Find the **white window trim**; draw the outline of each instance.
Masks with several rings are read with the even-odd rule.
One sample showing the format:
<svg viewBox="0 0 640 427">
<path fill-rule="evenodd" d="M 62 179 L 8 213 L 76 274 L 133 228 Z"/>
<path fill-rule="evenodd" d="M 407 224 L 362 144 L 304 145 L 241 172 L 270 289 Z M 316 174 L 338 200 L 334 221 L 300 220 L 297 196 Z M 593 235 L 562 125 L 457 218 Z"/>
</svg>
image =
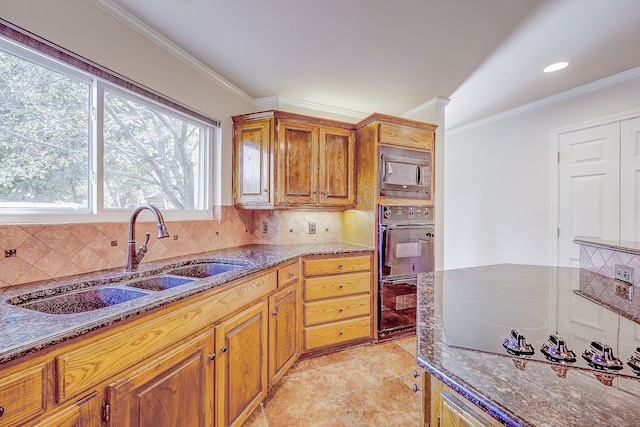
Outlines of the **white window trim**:
<svg viewBox="0 0 640 427">
<path fill-rule="evenodd" d="M 82 223 L 117 222 L 128 221 L 131 209 L 104 209 L 103 195 L 103 147 L 102 140 L 104 88 L 141 102 L 182 117 L 192 123 L 204 126 L 208 129 L 208 140 L 203 149 L 203 166 L 200 170 L 200 184 L 205 188 L 198 194 L 205 199 L 201 205 L 206 204 L 206 208 L 201 210 L 161 210 L 166 221 L 170 221 L 215 219 L 216 211 L 213 207 L 219 204 L 221 195 L 220 171 L 221 141 L 220 122 L 214 118 L 207 122 L 170 106 L 108 81 L 98 76 L 40 52 L 34 48 L 15 41 L 8 37 L 0 35 L 0 48 L 12 54 L 82 81 L 92 84 L 90 100 L 93 109 L 96 113 L 91 121 L 92 126 L 89 144 L 89 202 L 91 207 L 87 209 L 59 208 L 0 208 L 0 224 L 49 224 Z M 148 89 L 135 85 L 139 88 L 185 109 L 190 110 L 183 105 Z M 118 80 L 122 78 L 127 85 L 134 83 L 110 72 Z M 102 67 L 84 60 L 89 66 L 104 70 Z M 60 50 L 62 54 L 78 59 L 76 55 Z M 16 27 L 0 20 L 0 24 L 16 29 Z M 38 42 L 51 46 L 49 42 L 34 38 Z M 25 32 L 23 36 L 32 37 Z M 201 113 L 193 112 L 203 117 Z"/>
</svg>

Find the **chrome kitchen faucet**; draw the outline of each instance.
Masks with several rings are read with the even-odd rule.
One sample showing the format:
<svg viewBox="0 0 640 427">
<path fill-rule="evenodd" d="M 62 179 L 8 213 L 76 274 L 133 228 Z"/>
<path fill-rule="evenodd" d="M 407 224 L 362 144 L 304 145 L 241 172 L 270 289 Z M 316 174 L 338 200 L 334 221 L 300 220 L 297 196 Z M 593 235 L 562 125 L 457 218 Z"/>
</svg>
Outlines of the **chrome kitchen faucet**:
<svg viewBox="0 0 640 427">
<path fill-rule="evenodd" d="M 151 233 L 147 232 L 145 234 L 145 241 L 136 251 L 135 246 L 136 242 L 135 237 L 135 225 L 138 214 L 143 210 L 146 209 L 150 210 L 155 216 L 157 221 L 158 235 L 158 239 L 169 237 L 170 235 L 165 224 L 164 219 L 159 209 L 152 205 L 147 204 L 138 206 L 134 209 L 129 220 L 128 231 L 128 254 L 126 272 L 132 272 L 138 269 L 139 264 L 146 254 L 148 249 L 147 245 L 150 237 Z"/>
</svg>

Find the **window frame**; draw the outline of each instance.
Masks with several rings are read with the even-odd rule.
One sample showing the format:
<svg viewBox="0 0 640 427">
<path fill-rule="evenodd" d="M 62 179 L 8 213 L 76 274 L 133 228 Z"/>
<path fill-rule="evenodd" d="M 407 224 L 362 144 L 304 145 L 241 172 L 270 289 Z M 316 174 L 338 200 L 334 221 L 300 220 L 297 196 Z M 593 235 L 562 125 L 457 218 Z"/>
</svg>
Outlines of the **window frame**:
<svg viewBox="0 0 640 427">
<path fill-rule="evenodd" d="M 104 208 L 104 146 L 103 141 L 104 111 L 104 89 L 183 119 L 195 125 L 203 126 L 206 131 L 200 153 L 199 186 L 203 188 L 197 193 L 203 209 L 189 210 L 162 209 L 165 220 L 199 220 L 212 219 L 215 215 L 214 205 L 219 202 L 221 190 L 220 171 L 216 171 L 216 165 L 220 166 L 221 142 L 220 121 L 205 115 L 169 98 L 85 59 L 0 19 L 0 49 L 14 55 L 70 77 L 90 83 L 89 105 L 88 178 L 88 209 L 58 208 L 1 208 L 0 213 L 0 224 L 43 224 L 127 221 L 132 209 Z"/>
</svg>

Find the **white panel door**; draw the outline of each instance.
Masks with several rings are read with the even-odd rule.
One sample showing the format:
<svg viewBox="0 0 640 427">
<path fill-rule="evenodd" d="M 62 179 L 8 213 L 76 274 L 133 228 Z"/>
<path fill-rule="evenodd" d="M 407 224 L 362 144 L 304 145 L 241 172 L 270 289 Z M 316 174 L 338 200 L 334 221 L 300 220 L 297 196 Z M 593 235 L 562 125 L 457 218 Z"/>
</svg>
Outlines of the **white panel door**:
<svg viewBox="0 0 640 427">
<path fill-rule="evenodd" d="M 621 123 L 621 141 L 620 204 L 620 239 L 624 241 L 640 241 L 640 118 L 626 120 Z"/>
<path fill-rule="evenodd" d="M 579 267 L 579 246 L 571 241 L 576 237 L 590 237 L 615 240 L 619 239 L 619 189 L 620 129 L 619 122 L 566 133 L 559 135 L 559 197 L 558 204 L 559 210 L 558 265 Z"/>
</svg>

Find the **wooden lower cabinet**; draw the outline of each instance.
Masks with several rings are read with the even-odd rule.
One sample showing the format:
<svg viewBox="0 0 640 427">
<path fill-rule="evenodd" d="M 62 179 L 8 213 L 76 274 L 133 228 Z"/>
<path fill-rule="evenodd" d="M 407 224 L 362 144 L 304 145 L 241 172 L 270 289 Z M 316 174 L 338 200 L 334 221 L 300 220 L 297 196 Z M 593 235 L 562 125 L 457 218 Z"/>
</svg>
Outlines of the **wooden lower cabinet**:
<svg viewBox="0 0 640 427">
<path fill-rule="evenodd" d="M 113 383 L 107 389 L 108 402 L 107 425 L 115 427 L 142 426 L 155 427 L 184 425 L 205 427 L 213 424 L 213 403 L 214 389 L 213 374 L 214 364 L 211 356 L 213 352 L 213 332 L 208 332 L 151 361 L 147 364 Z"/>
<path fill-rule="evenodd" d="M 268 302 L 264 299 L 215 326 L 216 365 L 215 372 L 216 396 L 216 418 L 218 427 L 229 426 L 240 426 L 258 405 L 267 393 L 268 327 Z"/>
<path fill-rule="evenodd" d="M 32 426 L 35 427 L 102 427 L 101 419 L 99 415 L 100 411 L 100 406 L 98 401 L 96 391 L 90 395 L 74 404 L 61 410 L 53 411 L 55 412 Z"/>
<path fill-rule="evenodd" d="M 425 372 L 424 377 L 423 398 L 425 403 L 423 406 L 423 412 L 425 423 L 429 419 L 432 427 L 461 427 L 465 426 L 474 427 L 499 427 L 503 425 L 497 420 L 491 417 L 464 397 L 429 374 Z"/>
<path fill-rule="evenodd" d="M 281 290 L 269 298 L 269 390 L 280 379 L 295 362 L 298 358 L 299 354 L 298 333 L 298 302 L 299 286 L 297 280 L 296 283 Z"/>
<path fill-rule="evenodd" d="M 303 350 L 311 352 L 338 345 L 373 339 L 373 311 L 372 298 L 371 255 L 353 255 L 306 257 L 303 261 Z"/>
</svg>

